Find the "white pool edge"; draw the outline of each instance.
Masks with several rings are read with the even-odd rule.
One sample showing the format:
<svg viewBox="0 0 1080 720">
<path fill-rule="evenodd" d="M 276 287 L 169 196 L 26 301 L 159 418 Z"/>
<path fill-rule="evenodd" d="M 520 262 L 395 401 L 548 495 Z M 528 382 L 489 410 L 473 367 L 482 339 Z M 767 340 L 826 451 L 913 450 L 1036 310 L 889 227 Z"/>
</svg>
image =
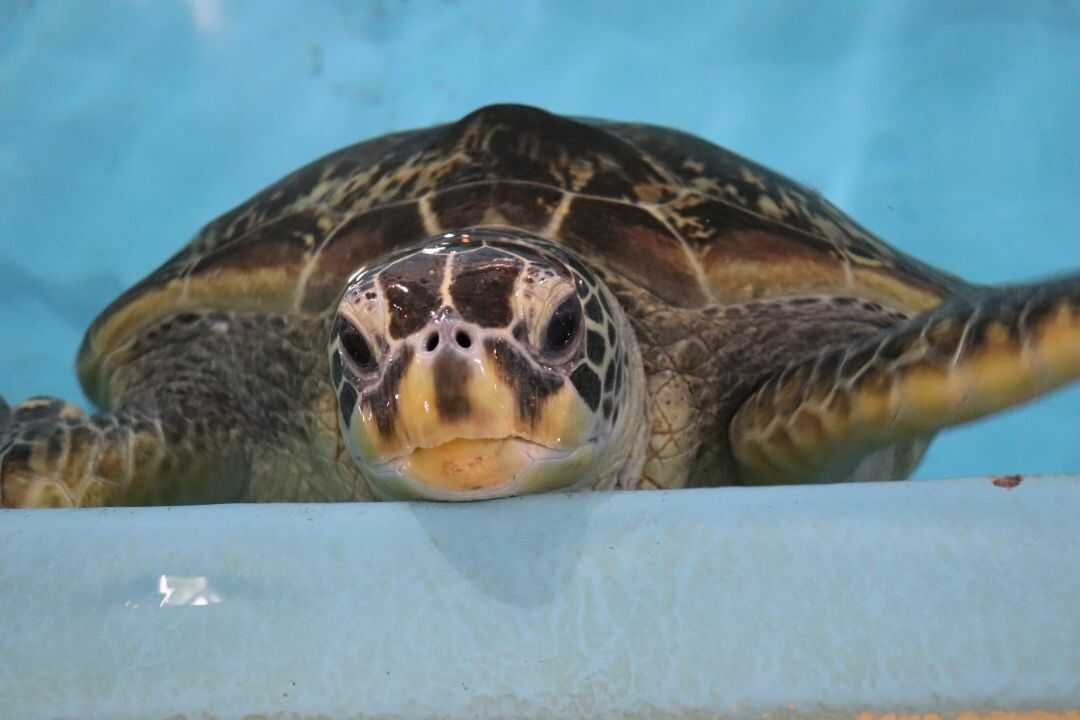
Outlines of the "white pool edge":
<svg viewBox="0 0 1080 720">
<path fill-rule="evenodd" d="M 281 718 L 674 717 L 849 716 L 869 712 L 1080 711 L 1080 477 L 990 478 L 911 483 L 547 496 L 460 506 L 427 504 L 279 505 L 88 511 L 10 511 L 0 514 L 0 617 L 0 718 Z"/>
</svg>

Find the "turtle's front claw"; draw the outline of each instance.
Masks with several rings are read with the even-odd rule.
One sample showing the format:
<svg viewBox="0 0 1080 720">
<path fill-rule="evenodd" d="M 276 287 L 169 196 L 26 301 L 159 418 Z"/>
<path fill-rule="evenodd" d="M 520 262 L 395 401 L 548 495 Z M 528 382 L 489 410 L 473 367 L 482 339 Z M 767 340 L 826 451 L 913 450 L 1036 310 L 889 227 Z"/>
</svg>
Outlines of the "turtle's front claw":
<svg viewBox="0 0 1080 720">
<path fill-rule="evenodd" d="M 0 507 L 67 507 L 81 504 L 77 499 L 84 484 L 81 477 L 87 464 L 79 465 L 95 440 L 95 434 L 80 427 L 86 424 L 87 418 L 81 409 L 62 400 L 48 397 L 33 397 L 12 408 L 0 397 Z"/>
</svg>

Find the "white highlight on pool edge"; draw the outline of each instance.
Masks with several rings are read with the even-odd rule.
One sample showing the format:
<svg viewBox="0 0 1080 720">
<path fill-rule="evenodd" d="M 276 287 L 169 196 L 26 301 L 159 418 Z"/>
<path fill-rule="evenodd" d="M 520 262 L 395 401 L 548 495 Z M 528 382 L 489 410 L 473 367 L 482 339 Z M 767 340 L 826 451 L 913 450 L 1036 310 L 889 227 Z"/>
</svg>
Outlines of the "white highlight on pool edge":
<svg viewBox="0 0 1080 720">
<path fill-rule="evenodd" d="M 162 596 L 159 607 L 201 607 L 217 604 L 223 601 L 222 597 L 211 587 L 206 576 L 190 576 L 160 575 L 158 581 L 158 591 Z"/>
</svg>

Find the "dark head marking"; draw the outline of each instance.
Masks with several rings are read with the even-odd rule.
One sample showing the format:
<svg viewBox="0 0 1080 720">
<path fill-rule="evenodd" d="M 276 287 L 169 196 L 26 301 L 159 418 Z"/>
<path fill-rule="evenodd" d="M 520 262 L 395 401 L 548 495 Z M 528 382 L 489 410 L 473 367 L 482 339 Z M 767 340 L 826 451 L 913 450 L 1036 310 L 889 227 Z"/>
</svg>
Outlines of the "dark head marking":
<svg viewBox="0 0 1080 720">
<path fill-rule="evenodd" d="M 339 399 L 339 407 L 343 421 L 347 428 L 350 424 L 352 415 L 357 399 L 357 392 L 351 384 L 347 383 L 341 388 Z"/>
<path fill-rule="evenodd" d="M 337 388 L 341 384 L 343 373 L 342 359 L 341 358 L 340 351 L 335 350 L 332 355 L 331 361 L 332 381 L 335 388 Z"/>
<path fill-rule="evenodd" d="M 585 363 L 581 363 L 573 372 L 570 379 L 582 398 L 594 413 L 600 404 L 601 386 L 600 379 L 594 371 Z"/>
<path fill-rule="evenodd" d="M 437 254 L 416 253 L 393 264 L 381 273 L 379 279 L 390 307 L 390 322 L 389 329 L 391 337 L 398 339 L 408 336 L 422 328 L 441 304 L 439 293 L 448 256 Z"/>
<path fill-rule="evenodd" d="M 585 308 L 587 316 L 594 322 L 600 325 L 603 321 L 603 316 L 600 304 L 595 295 L 592 295 L 586 304 Z"/>
<path fill-rule="evenodd" d="M 412 360 L 414 352 L 411 345 L 405 344 L 398 355 L 387 365 L 381 384 L 370 391 L 364 398 L 364 406 L 373 414 L 380 434 L 385 437 L 391 434 L 396 420 L 398 409 L 397 397 L 399 387 L 404 375 Z"/>
<path fill-rule="evenodd" d="M 471 410 L 471 405 L 466 390 L 470 372 L 470 363 L 458 353 L 442 352 L 436 358 L 434 364 L 434 382 L 436 394 L 436 409 L 441 419 L 451 421 L 468 416 Z"/>
<path fill-rule="evenodd" d="M 563 379 L 553 372 L 541 370 L 533 365 L 510 344 L 504 340 L 496 338 L 486 338 L 485 349 L 492 360 L 499 377 L 515 392 L 519 416 L 531 425 L 536 422 L 543 402 L 563 385 Z"/>
<path fill-rule="evenodd" d="M 501 251 L 485 247 L 455 255 L 454 277 L 450 286 L 450 295 L 462 318 L 483 327 L 505 327 L 513 320 L 511 298 L 516 280 L 525 266 L 522 261 Z"/>
<path fill-rule="evenodd" d="M 592 364 L 598 366 L 602 363 L 605 352 L 605 343 L 603 337 L 598 333 L 590 329 L 587 333 L 587 357 Z"/>
</svg>

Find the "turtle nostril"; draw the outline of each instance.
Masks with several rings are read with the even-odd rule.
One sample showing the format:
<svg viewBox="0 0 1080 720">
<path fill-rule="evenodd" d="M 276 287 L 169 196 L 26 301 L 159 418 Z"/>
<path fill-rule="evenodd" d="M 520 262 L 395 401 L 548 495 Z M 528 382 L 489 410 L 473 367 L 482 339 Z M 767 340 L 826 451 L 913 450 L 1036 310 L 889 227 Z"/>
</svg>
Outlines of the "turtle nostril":
<svg viewBox="0 0 1080 720">
<path fill-rule="evenodd" d="M 470 336 L 463 330 L 459 330 L 455 335 L 455 341 L 460 347 L 466 349 L 470 347 L 472 343 Z"/>
<path fill-rule="evenodd" d="M 426 350 L 429 352 L 434 351 L 437 347 L 439 343 L 439 337 L 437 332 L 433 332 L 429 334 L 426 343 Z"/>
</svg>

